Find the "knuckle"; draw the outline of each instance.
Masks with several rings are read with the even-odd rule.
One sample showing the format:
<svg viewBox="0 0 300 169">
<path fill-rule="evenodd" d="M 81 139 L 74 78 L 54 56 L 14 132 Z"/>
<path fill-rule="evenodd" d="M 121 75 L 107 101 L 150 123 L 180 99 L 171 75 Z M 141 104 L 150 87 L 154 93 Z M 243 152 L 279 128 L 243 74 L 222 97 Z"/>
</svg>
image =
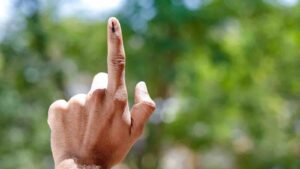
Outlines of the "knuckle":
<svg viewBox="0 0 300 169">
<path fill-rule="evenodd" d="M 96 89 L 92 92 L 91 96 L 94 98 L 98 98 L 104 96 L 106 93 L 106 89 Z"/>
<path fill-rule="evenodd" d="M 48 110 L 49 114 L 51 112 L 57 112 L 58 110 L 58 112 L 67 110 L 67 102 L 64 100 L 58 100 L 54 102 L 49 106 L 49 112 Z"/>
<path fill-rule="evenodd" d="M 122 107 L 125 107 L 127 103 L 127 97 L 123 96 L 115 96 L 114 99 L 114 103 Z"/>
<path fill-rule="evenodd" d="M 144 106 L 141 107 L 144 107 L 147 111 L 152 112 L 156 109 L 156 105 L 154 101 L 143 101 L 140 103 Z"/>
<path fill-rule="evenodd" d="M 96 78 L 107 76 L 107 73 L 104 72 L 100 72 L 98 73 L 93 77 Z"/>
<path fill-rule="evenodd" d="M 119 89 L 115 94 L 113 99 L 115 104 L 120 105 L 118 106 L 125 107 L 127 104 L 127 99 L 128 101 L 127 95 L 127 91 L 123 89 Z"/>
<path fill-rule="evenodd" d="M 113 58 L 111 60 L 111 64 L 114 66 L 120 67 L 125 66 L 125 55 L 121 53 L 119 54 L 115 54 Z"/>
<path fill-rule="evenodd" d="M 93 77 L 93 81 L 99 80 L 102 79 L 100 80 L 107 79 L 108 75 L 107 73 L 101 72 L 99 73 L 98 73 Z"/>
<path fill-rule="evenodd" d="M 84 94 L 78 94 L 74 96 L 69 100 L 69 104 L 73 106 L 83 106 L 85 105 L 86 95 Z"/>
<path fill-rule="evenodd" d="M 48 112 L 48 115 L 47 122 L 50 127 L 51 127 L 51 125 L 54 120 L 55 119 L 60 118 L 58 117 L 62 115 L 62 114 L 68 110 L 68 103 L 64 100 L 58 100 L 54 102 L 50 105 Z"/>
</svg>

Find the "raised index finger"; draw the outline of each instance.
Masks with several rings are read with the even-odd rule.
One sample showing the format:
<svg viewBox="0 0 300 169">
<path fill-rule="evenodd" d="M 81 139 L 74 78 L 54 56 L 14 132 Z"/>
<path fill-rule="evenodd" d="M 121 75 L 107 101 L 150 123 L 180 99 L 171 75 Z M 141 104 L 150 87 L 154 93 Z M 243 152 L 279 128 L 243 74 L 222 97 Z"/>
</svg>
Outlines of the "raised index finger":
<svg viewBox="0 0 300 169">
<path fill-rule="evenodd" d="M 125 53 L 123 45 L 122 33 L 121 28 L 119 21 L 116 18 L 112 17 L 108 20 L 107 32 L 108 54 L 107 58 L 108 70 L 108 86 L 107 90 L 110 92 L 115 93 L 117 90 L 122 89 L 126 89 L 125 86 Z"/>
</svg>

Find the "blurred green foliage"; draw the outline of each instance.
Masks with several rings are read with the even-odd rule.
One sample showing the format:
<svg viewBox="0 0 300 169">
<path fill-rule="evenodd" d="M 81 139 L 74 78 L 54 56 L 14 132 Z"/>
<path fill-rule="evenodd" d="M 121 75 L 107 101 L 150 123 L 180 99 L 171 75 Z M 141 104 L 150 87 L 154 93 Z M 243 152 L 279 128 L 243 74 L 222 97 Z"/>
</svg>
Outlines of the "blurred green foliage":
<svg viewBox="0 0 300 169">
<path fill-rule="evenodd" d="M 240 1 L 236 0 L 128 0 L 116 16 L 121 19 L 127 57 L 127 84 L 131 99 L 135 83 L 139 80 L 146 80 L 152 97 L 157 101 L 158 109 L 150 122 L 144 136 L 135 146 L 125 162 L 132 169 L 141 169 L 166 168 L 164 155 L 167 150 L 183 146 L 191 152 L 194 158 L 188 168 L 220 169 L 224 168 L 249 169 L 300 169 L 300 2 L 293 5 L 283 5 L 279 1 L 263 0 Z M 77 17 L 60 18 L 56 13 L 60 1 L 14 0 L 14 17 L 5 30 L 5 35 L 0 44 L 0 168 L 6 169 L 25 168 L 53 168 L 49 140 L 49 131 L 46 120 L 48 106 L 56 99 L 63 98 L 67 99 L 77 91 L 85 91 L 91 81 L 92 75 L 100 71 L 106 71 L 106 23 Z"/>
</svg>

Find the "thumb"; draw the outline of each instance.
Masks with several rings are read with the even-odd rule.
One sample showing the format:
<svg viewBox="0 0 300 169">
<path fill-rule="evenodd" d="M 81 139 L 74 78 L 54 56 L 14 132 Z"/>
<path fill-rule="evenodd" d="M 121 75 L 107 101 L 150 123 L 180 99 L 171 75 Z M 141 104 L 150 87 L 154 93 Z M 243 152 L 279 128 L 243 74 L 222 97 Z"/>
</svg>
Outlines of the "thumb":
<svg viewBox="0 0 300 169">
<path fill-rule="evenodd" d="M 132 109 L 131 113 L 133 121 L 133 133 L 138 136 L 141 135 L 142 132 L 145 124 L 154 111 L 155 109 L 155 103 L 150 97 L 145 83 L 144 82 L 140 82 L 136 85 L 135 92 L 135 103 Z"/>
</svg>

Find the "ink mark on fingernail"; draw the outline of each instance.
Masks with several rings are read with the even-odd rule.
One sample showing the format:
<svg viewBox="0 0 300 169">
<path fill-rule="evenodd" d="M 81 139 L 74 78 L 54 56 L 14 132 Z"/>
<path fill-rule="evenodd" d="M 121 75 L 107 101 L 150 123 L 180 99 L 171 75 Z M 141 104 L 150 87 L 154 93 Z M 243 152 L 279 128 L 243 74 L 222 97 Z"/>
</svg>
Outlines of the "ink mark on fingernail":
<svg viewBox="0 0 300 169">
<path fill-rule="evenodd" d="M 114 22 L 112 22 L 112 32 L 115 32 L 115 29 Z"/>
</svg>

